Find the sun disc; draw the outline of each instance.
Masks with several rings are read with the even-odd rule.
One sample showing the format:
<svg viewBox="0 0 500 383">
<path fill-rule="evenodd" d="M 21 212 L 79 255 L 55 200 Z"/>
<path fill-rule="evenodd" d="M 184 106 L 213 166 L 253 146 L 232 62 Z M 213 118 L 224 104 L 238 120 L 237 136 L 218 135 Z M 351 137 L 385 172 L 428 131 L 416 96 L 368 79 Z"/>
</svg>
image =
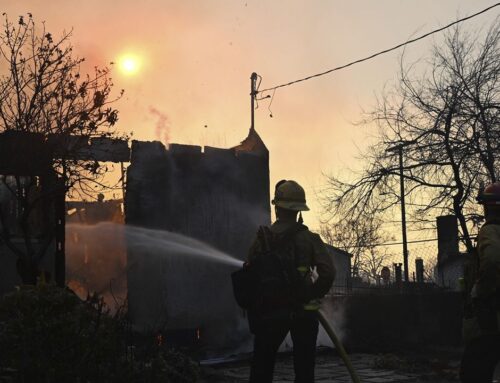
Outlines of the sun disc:
<svg viewBox="0 0 500 383">
<path fill-rule="evenodd" d="M 120 63 L 120 68 L 123 73 L 127 75 L 132 75 L 137 73 L 139 69 L 140 65 L 140 60 L 136 57 L 131 55 L 127 55 L 122 57 L 119 63 Z"/>
</svg>

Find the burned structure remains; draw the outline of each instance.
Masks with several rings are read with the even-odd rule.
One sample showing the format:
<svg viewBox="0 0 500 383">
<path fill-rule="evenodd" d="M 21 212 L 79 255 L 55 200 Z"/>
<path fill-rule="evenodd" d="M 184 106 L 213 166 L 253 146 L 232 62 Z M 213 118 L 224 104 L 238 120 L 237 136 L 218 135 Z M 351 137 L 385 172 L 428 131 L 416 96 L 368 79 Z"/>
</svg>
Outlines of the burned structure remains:
<svg viewBox="0 0 500 383">
<path fill-rule="evenodd" d="M 454 290 L 460 290 L 459 279 L 464 276 L 464 270 L 465 264 L 471 255 L 459 251 L 459 236 L 457 218 L 453 215 L 441 216 L 436 219 L 438 242 L 438 249 L 436 275 L 437 284 L 442 287 Z"/>
<path fill-rule="evenodd" d="M 61 134 L 48 134 L 11 130 L 0 133 L 0 293 L 5 293 L 13 290 L 15 286 L 23 282 L 34 284 L 42 275 L 47 280 L 53 280 L 60 286 L 64 286 L 66 281 L 65 238 L 65 223 L 66 213 L 65 196 L 67 186 L 60 172 L 55 171 L 58 166 L 64 167 L 64 161 L 129 162 L 130 152 L 126 141 L 104 137 L 92 137 Z"/>
<path fill-rule="evenodd" d="M 200 240 L 240 260 L 244 260 L 259 225 L 270 224 L 269 175 L 269 155 L 267 149 L 255 130 L 251 129 L 248 137 L 238 146 L 228 149 L 198 146 L 171 144 L 167 150 L 160 142 L 146 142 L 132 141 L 131 164 L 127 170 L 125 209 L 125 224 L 179 233 Z M 175 253 L 163 258 L 148 254 L 147 249 L 135 252 L 128 250 L 128 288 L 129 312 L 133 322 L 140 329 L 153 331 L 162 328 L 196 334 L 207 347 L 216 349 L 241 343 L 244 336 L 248 336 L 247 324 L 233 299 L 229 273 L 235 268 L 214 261 L 208 257 L 175 257 Z"/>
<path fill-rule="evenodd" d="M 0 294 L 12 291 L 15 286 L 25 281 L 36 282 L 36 278 L 42 273 L 46 276 L 55 279 L 57 283 L 63 284 L 64 276 L 64 256 L 60 246 L 64 244 L 64 222 L 59 219 L 64 213 L 64 194 L 61 182 L 51 167 L 51 148 L 41 134 L 13 131 L 0 133 Z"/>
<path fill-rule="evenodd" d="M 202 241 L 232 256 L 243 261 L 259 225 L 270 224 L 269 177 L 269 153 L 258 134 L 252 129 L 246 139 L 238 146 L 228 149 L 171 144 L 167 149 L 161 143 L 134 141 L 130 152 L 126 142 L 97 138 L 86 141 L 80 137 L 43 137 L 31 134 L 5 133 L 1 135 L 0 174 L 37 177 L 42 188 L 50 180 L 46 174 L 52 174 L 51 159 L 62 156 L 55 150 L 77 145 L 78 149 L 71 152 L 79 159 L 131 163 L 127 170 L 126 192 L 124 202 L 126 228 L 136 226 L 181 234 Z M 236 266 L 213 261 L 210 257 L 175 257 L 175 249 L 165 249 L 165 257 L 159 257 L 156 250 L 129 248 L 125 231 L 107 225 L 122 236 L 122 241 L 108 243 L 127 252 L 126 269 L 130 316 L 137 330 L 191 330 L 208 348 L 220 350 L 225 347 L 240 343 L 247 334 L 246 323 L 234 301 L 230 284 L 230 274 Z M 93 264 L 100 258 L 97 250 L 89 252 L 93 239 L 76 238 L 75 230 L 83 236 L 89 230 L 84 227 L 106 221 L 121 224 L 114 217 L 103 217 L 112 202 L 65 202 L 63 187 L 56 199 L 52 197 L 43 217 L 45 221 L 34 226 L 45 228 L 56 228 L 56 234 L 41 266 L 61 285 L 83 278 L 88 282 L 88 274 L 73 275 L 75 259 Z M 16 270 L 16 259 L 3 244 L 0 248 L 2 255 L 2 293 L 10 291 L 20 282 Z M 8 198 L 7 190 L 0 189 L 3 213 L 17 211 L 15 203 Z M 72 254 L 70 260 L 65 260 L 65 220 L 74 225 L 69 230 L 69 250 Z M 15 233 L 16 224 L 5 221 L 1 228 Z"/>
</svg>

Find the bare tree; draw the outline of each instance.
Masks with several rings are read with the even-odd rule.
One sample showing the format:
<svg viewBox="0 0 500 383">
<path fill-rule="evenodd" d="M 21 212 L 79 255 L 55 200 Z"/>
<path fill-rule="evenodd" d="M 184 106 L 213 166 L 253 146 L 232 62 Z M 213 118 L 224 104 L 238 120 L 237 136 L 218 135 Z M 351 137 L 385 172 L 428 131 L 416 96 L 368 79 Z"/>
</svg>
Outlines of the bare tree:
<svg viewBox="0 0 500 383">
<path fill-rule="evenodd" d="M 54 238 L 54 219 L 47 219 L 48 211 L 54 210 L 54 196 L 64 194 L 71 189 L 86 194 L 104 185 L 102 181 L 106 168 L 96 161 L 82 155 L 91 138 L 102 137 L 113 137 L 117 135 L 113 128 L 118 118 L 118 111 L 111 106 L 124 92 L 111 99 L 112 82 L 108 68 L 95 68 L 93 75 L 82 75 L 80 68 L 85 59 L 75 57 L 70 42 L 71 32 L 64 32 L 57 38 L 47 31 L 44 24 L 36 24 L 31 14 L 19 17 L 16 23 L 11 22 L 5 13 L 3 28 L 0 34 L 0 133 L 16 135 L 26 142 L 36 143 L 28 150 L 37 152 L 30 157 L 30 167 L 40 167 L 40 162 L 47 162 L 47 170 L 43 174 L 22 170 L 15 174 L 0 175 L 1 186 L 4 194 L 0 206 L 0 239 L 18 258 L 18 270 L 24 283 L 35 283 L 38 266 Z M 36 229 L 38 215 L 44 215 L 41 231 Z M 21 244 L 11 239 L 16 235 L 24 239 Z"/>
<path fill-rule="evenodd" d="M 474 199 L 481 184 L 497 180 L 499 175 L 498 158 L 500 139 L 500 95 L 499 91 L 500 55 L 499 47 L 500 25 L 498 18 L 487 31 L 468 33 L 458 27 L 444 36 L 444 42 L 435 45 L 428 60 L 421 60 L 407 65 L 402 57 L 398 84 L 379 99 L 377 108 L 368 115 L 366 122 L 376 122 L 380 128 L 378 142 L 369 148 L 363 156 L 368 161 L 365 169 L 354 175 L 354 181 L 345 181 L 337 177 L 329 177 L 327 211 L 334 216 L 356 218 L 370 213 L 380 217 L 400 203 L 399 188 L 399 153 L 387 149 L 396 146 L 402 146 L 404 155 L 403 169 L 409 212 L 415 221 L 425 224 L 438 214 L 453 214 L 457 216 L 464 244 L 469 251 L 473 248 L 471 235 L 478 223 L 478 211 Z"/>
<path fill-rule="evenodd" d="M 427 259 L 427 263 L 425 264 L 424 273 L 424 279 L 426 282 L 433 283 L 437 283 L 436 273 L 437 263 L 437 257 L 431 257 Z"/>
<path fill-rule="evenodd" d="M 363 216 L 359 219 L 346 219 L 342 221 L 334 223 L 330 222 L 324 222 L 321 226 L 320 232 L 323 238 L 328 244 L 339 248 L 351 254 L 352 256 L 352 271 L 353 276 L 364 276 L 367 280 L 376 281 L 381 269 L 388 261 L 388 256 L 378 245 L 394 239 L 382 230 L 382 221 L 372 216 Z"/>
<path fill-rule="evenodd" d="M 381 248 L 370 248 L 367 253 L 365 253 L 360 264 L 360 275 L 370 282 L 379 285 L 381 277 L 381 271 L 384 266 L 391 267 L 390 257 L 387 252 L 387 251 Z"/>
</svg>

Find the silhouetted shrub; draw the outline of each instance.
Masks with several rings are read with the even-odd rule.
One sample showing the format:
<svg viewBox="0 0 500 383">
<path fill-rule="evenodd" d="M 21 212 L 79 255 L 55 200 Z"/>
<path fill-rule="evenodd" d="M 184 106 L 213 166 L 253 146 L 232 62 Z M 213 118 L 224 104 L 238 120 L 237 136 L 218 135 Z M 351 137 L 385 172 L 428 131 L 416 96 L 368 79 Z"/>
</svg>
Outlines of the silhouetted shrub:
<svg viewBox="0 0 500 383">
<path fill-rule="evenodd" d="M 112 315 L 98 296 L 92 296 L 83 301 L 68 289 L 62 289 L 48 283 L 36 286 L 22 286 L 16 291 L 5 296 L 0 302 L 0 378 L 10 376 L 10 380 L 16 382 L 171 382 L 196 382 L 198 378 L 198 366 L 187 357 L 174 351 L 158 348 L 145 359 L 139 360 L 126 351 L 130 349 L 125 340 L 129 338 L 129 329 L 122 309 Z"/>
</svg>

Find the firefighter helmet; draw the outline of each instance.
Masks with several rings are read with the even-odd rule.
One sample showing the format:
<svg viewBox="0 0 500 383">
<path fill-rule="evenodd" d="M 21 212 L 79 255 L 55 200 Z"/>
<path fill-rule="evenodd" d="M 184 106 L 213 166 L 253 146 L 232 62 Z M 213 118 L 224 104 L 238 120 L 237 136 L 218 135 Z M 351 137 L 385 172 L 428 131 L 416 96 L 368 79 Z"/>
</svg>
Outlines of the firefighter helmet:
<svg viewBox="0 0 500 383">
<path fill-rule="evenodd" d="M 285 209 L 296 211 L 308 211 L 309 209 L 306 203 L 305 192 L 303 188 L 296 182 L 291 180 L 283 180 L 276 183 L 275 194 L 274 198 L 271 203 L 278 207 Z"/>
<path fill-rule="evenodd" d="M 484 190 L 481 190 L 477 198 L 478 203 L 485 205 L 500 205 L 500 182 L 497 181 L 485 187 Z"/>
</svg>

